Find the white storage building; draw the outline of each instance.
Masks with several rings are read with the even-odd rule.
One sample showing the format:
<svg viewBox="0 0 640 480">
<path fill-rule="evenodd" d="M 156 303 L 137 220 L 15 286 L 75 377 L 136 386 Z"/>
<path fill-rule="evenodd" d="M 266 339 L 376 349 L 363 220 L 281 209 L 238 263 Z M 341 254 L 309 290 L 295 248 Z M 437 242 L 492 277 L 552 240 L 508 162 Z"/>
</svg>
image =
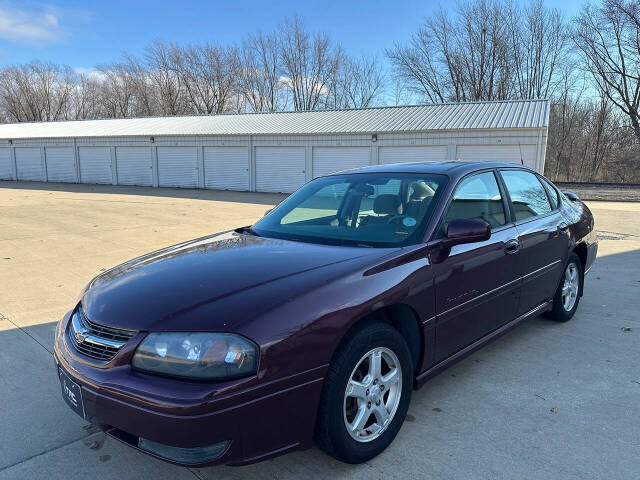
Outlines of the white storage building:
<svg viewBox="0 0 640 480">
<path fill-rule="evenodd" d="M 478 102 L 327 111 L 157 117 L 8 124 L 0 125 L 0 180 L 18 180 L 240 190 L 267 192 L 291 192 L 311 179 L 331 172 L 369 165 L 404 162 L 459 160 L 505 161 L 521 163 L 543 172 L 550 102 L 543 100 L 518 100 L 514 101 Z"/>
</svg>

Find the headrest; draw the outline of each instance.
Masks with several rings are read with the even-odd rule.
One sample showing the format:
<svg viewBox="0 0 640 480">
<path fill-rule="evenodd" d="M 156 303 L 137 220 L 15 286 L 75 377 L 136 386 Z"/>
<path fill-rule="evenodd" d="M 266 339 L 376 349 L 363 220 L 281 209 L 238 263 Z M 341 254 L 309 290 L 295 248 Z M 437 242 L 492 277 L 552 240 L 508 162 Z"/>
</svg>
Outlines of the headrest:
<svg viewBox="0 0 640 480">
<path fill-rule="evenodd" d="M 430 186 L 423 182 L 416 182 L 411 184 L 411 187 L 413 191 L 410 198 L 411 201 L 422 201 L 427 198 L 432 196 L 436 193 Z"/>
<path fill-rule="evenodd" d="M 382 194 L 377 196 L 374 200 L 373 207 L 374 213 L 378 214 L 387 215 L 396 215 L 400 214 L 400 208 L 401 204 L 400 199 L 398 195 L 388 194 Z"/>
</svg>

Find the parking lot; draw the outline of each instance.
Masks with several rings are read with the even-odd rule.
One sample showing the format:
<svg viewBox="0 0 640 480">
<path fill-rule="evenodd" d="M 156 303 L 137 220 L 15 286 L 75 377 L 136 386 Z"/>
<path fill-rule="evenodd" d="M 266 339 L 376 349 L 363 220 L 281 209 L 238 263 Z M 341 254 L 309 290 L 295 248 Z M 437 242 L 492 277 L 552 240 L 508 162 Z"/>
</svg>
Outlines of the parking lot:
<svg viewBox="0 0 640 480">
<path fill-rule="evenodd" d="M 0 479 L 32 478 L 169 479 L 311 478 L 432 478 L 436 479 L 503 478 L 592 478 L 621 479 L 640 478 L 640 315 L 640 203 L 589 202 L 601 240 L 598 259 L 585 284 L 585 294 L 575 319 L 563 325 L 536 317 L 440 375 L 414 394 L 408 417 L 395 442 L 386 452 L 364 465 L 342 465 L 315 448 L 246 467 L 180 468 L 140 454 L 86 425 L 63 402 L 51 355 L 55 322 L 74 305 L 83 286 L 100 271 L 148 251 L 210 233 L 250 224 L 281 199 L 282 195 L 129 187 L 0 182 Z"/>
</svg>

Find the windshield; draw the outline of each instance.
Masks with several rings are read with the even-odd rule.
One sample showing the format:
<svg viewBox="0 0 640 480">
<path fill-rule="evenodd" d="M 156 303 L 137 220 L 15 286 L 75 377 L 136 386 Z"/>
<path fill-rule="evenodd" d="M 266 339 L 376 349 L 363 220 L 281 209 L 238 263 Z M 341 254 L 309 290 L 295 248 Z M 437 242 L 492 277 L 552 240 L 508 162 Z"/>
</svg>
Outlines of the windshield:
<svg viewBox="0 0 640 480">
<path fill-rule="evenodd" d="M 293 194 L 252 227 L 253 233 L 262 236 L 317 243 L 371 247 L 382 247 L 399 246 L 419 243 L 447 179 L 445 175 L 425 174 L 376 173 L 355 173 L 319 178 L 309 183 Z"/>
</svg>

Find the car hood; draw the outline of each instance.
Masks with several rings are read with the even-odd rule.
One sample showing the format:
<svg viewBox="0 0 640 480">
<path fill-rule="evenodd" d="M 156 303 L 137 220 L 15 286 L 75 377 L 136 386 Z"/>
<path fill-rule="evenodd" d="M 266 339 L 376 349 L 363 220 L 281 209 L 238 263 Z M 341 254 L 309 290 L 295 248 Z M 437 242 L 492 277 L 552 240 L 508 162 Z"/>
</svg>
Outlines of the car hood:
<svg viewBox="0 0 640 480">
<path fill-rule="evenodd" d="M 335 266 L 363 256 L 381 256 L 386 249 L 372 249 L 319 245 L 260 237 L 232 232 L 228 232 L 187 242 L 143 256 L 106 271 L 91 282 L 81 299 L 84 311 L 91 321 L 115 327 L 137 330 L 175 331 L 184 330 L 229 330 L 237 316 L 254 315 L 294 296 L 302 288 L 309 288 L 308 277 L 322 282 L 339 273 Z M 318 269 L 334 265 L 322 274 L 318 276 Z M 299 273 L 314 271 L 302 280 Z M 266 292 L 261 296 L 255 292 L 261 287 Z M 263 288 L 276 282 L 278 288 Z M 217 304 L 225 308 L 211 308 Z"/>
</svg>

